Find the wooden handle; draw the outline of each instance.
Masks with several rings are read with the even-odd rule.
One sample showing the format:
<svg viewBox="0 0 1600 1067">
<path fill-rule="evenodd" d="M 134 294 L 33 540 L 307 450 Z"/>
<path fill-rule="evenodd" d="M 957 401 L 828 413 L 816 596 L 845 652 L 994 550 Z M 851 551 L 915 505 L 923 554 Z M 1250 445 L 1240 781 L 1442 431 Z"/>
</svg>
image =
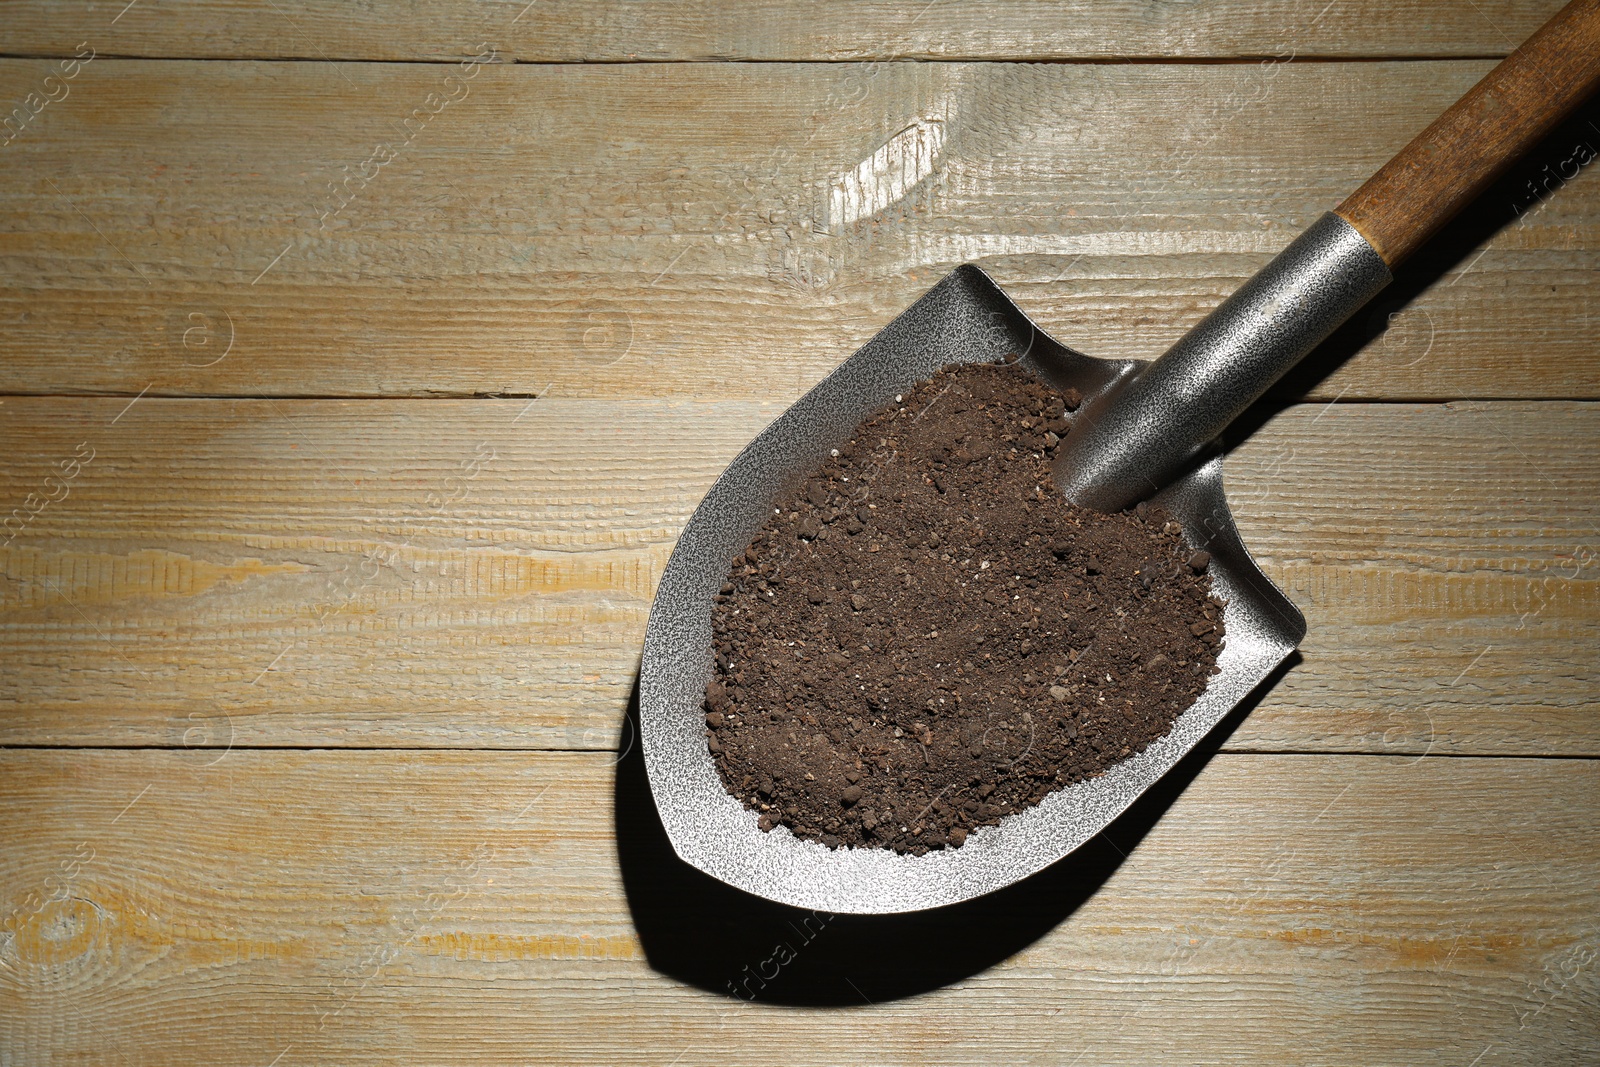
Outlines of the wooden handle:
<svg viewBox="0 0 1600 1067">
<path fill-rule="evenodd" d="M 1600 85 L 1600 0 L 1573 0 L 1405 147 L 1335 210 L 1361 233 L 1391 268 L 1399 264 L 1489 185 L 1511 163 L 1540 140 Z"/>
</svg>

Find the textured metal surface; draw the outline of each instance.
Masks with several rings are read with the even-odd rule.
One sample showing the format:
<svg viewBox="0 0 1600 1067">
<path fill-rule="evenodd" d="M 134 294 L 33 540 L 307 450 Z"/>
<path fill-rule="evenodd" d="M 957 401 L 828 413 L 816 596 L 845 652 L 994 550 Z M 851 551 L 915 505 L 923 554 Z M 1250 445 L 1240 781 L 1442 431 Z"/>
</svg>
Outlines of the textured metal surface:
<svg viewBox="0 0 1600 1067">
<path fill-rule="evenodd" d="M 1208 461 L 1154 498 L 1176 514 L 1191 544 L 1211 551 L 1213 578 L 1224 600 L 1227 637 L 1216 674 L 1199 701 L 1181 715 L 1170 734 L 1099 778 L 1058 791 L 1033 808 L 973 833 L 962 847 L 911 857 L 880 849 L 830 849 L 780 830 L 761 832 L 756 816 L 725 791 L 706 746 L 702 701 L 712 665 L 712 600 L 733 558 L 770 514 L 770 500 L 816 468 L 830 449 L 846 441 L 863 417 L 945 364 L 990 361 L 1015 353 L 1057 387 L 1074 386 L 1091 398 L 1085 409 L 1137 372 L 1143 364 L 1095 360 L 1067 349 L 1037 329 L 979 268 L 964 265 L 953 272 L 763 431 L 717 480 L 686 526 L 663 574 L 649 620 L 639 682 L 641 739 L 654 800 L 672 845 L 684 861 L 747 892 L 803 908 L 849 913 L 900 912 L 951 904 L 1001 888 L 1066 856 L 1101 830 L 1160 778 L 1292 651 L 1306 630 L 1300 612 L 1260 573 L 1238 537 L 1223 495 L 1221 458 Z"/>
<path fill-rule="evenodd" d="M 1387 266 L 1365 239 L 1335 212 L 1324 215 L 1156 361 L 1077 422 L 1062 448 L 1070 472 L 1061 488 L 1072 501 L 1107 512 L 1123 509 L 1169 482 L 1258 397 L 1392 279 Z"/>
</svg>

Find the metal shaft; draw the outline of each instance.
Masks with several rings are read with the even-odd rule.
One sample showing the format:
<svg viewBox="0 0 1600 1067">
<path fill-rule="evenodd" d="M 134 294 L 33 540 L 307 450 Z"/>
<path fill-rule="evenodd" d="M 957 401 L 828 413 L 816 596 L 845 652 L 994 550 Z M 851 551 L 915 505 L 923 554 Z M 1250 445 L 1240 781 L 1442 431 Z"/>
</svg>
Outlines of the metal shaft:
<svg viewBox="0 0 1600 1067">
<path fill-rule="evenodd" d="M 1332 212 L 1324 215 L 1154 363 L 1103 398 L 1081 410 L 1064 444 L 1064 458 L 1057 470 L 1069 500 L 1105 512 L 1123 509 L 1163 488 L 1212 440 L 1295 364 L 1392 280 L 1384 260 L 1351 225 Z"/>
</svg>

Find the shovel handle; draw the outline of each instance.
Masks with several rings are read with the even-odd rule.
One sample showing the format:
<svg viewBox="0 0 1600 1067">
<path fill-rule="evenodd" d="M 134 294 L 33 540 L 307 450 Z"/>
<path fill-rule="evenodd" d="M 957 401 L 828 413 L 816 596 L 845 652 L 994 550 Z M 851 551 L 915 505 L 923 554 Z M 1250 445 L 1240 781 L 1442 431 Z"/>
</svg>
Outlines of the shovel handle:
<svg viewBox="0 0 1600 1067">
<path fill-rule="evenodd" d="M 1573 0 L 1440 116 L 1334 210 L 1362 235 L 1391 269 L 1402 262 L 1600 86 L 1600 0 Z"/>
<path fill-rule="evenodd" d="M 1058 482 L 1070 501 L 1103 511 L 1119 510 L 1167 485 L 1250 404 L 1392 280 L 1392 270 L 1600 85 L 1600 0 L 1573 0 L 1332 212 L 1328 212 L 1153 363 L 1109 388 L 1081 409 L 1058 455 Z"/>
</svg>

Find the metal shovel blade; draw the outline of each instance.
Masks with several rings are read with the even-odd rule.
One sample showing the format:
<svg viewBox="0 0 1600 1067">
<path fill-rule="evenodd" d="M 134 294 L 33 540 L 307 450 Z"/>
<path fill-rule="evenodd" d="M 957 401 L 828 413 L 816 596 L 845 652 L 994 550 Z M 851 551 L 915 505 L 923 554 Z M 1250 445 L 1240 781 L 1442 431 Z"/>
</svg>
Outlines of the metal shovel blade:
<svg viewBox="0 0 1600 1067">
<path fill-rule="evenodd" d="M 1204 461 L 1151 499 L 1177 518 L 1190 545 L 1210 552 L 1213 587 L 1224 601 L 1226 641 L 1204 694 L 1177 719 L 1171 732 L 1104 774 L 1053 792 L 1039 804 L 972 833 L 963 845 L 912 856 L 876 848 L 830 848 L 796 838 L 784 827 L 763 833 L 753 813 L 726 791 L 707 747 L 703 701 L 712 670 L 712 606 L 734 555 L 744 549 L 771 513 L 772 500 L 819 467 L 830 450 L 847 442 L 863 418 L 945 365 L 1022 357 L 1022 364 L 1059 389 L 1074 387 L 1085 395 L 1085 407 L 1145 364 L 1094 359 L 1072 351 L 1039 330 L 981 269 L 966 264 L 953 271 L 757 436 L 720 476 L 688 522 L 663 574 L 648 622 L 639 683 L 640 738 L 655 805 L 675 851 L 688 864 L 744 891 L 797 907 L 837 913 L 886 914 L 954 904 L 1002 888 L 1061 859 L 1096 835 L 1165 774 L 1292 652 L 1306 631 L 1303 615 L 1257 568 L 1238 535 L 1224 496 L 1220 455 Z"/>
</svg>

